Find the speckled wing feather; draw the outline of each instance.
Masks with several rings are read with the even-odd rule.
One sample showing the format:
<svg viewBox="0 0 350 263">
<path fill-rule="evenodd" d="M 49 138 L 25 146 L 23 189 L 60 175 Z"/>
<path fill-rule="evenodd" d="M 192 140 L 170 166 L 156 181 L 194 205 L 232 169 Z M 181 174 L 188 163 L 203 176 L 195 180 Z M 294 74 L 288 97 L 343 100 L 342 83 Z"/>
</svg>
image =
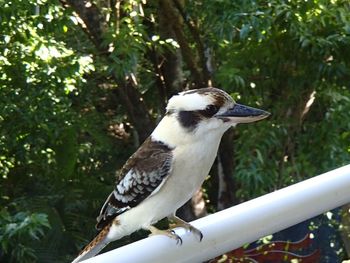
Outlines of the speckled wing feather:
<svg viewBox="0 0 350 263">
<path fill-rule="evenodd" d="M 122 169 L 118 177 L 114 191 L 109 196 L 103 206 L 97 219 L 96 229 L 100 230 L 109 223 L 117 216 L 137 205 L 150 196 L 157 192 L 160 187 L 170 173 L 172 159 L 172 149 L 163 143 L 158 141 L 153 141 L 150 136 L 129 159 Z"/>
</svg>

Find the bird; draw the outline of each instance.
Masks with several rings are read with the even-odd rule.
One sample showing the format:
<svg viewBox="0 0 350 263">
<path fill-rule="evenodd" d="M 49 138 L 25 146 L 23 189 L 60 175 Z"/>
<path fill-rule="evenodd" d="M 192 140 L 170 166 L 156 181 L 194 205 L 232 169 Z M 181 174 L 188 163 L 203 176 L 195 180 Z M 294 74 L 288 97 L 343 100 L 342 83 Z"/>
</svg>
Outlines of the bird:
<svg viewBox="0 0 350 263">
<path fill-rule="evenodd" d="M 142 229 L 151 231 L 151 235 L 162 234 L 174 239 L 178 243 L 182 243 L 182 239 L 172 229 L 164 230 L 158 230 L 153 224 L 166 217 L 175 223 L 174 227 L 182 227 L 191 232 L 201 241 L 203 236 L 200 230 L 176 216 L 176 210 L 187 202 L 201 186 L 214 162 L 222 136 L 229 128 L 241 123 L 249 123 L 261 120 L 269 116 L 270 112 L 236 103 L 229 94 L 220 89 L 211 87 L 182 91 L 171 97 L 167 104 L 165 114 L 151 134 L 127 161 L 120 171 L 113 189 L 103 205 L 97 218 L 96 228 L 101 232 L 88 244 L 71 263 L 76 263 L 95 256 L 109 243 Z"/>
</svg>

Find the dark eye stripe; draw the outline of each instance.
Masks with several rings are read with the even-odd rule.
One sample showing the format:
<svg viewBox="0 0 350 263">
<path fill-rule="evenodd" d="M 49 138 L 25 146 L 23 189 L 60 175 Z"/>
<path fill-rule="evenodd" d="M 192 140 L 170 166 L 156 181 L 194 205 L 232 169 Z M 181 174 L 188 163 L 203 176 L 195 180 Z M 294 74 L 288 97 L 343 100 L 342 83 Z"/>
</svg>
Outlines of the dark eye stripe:
<svg viewBox="0 0 350 263">
<path fill-rule="evenodd" d="M 218 106 L 214 105 L 208 105 L 206 108 L 206 109 L 198 111 L 200 115 L 205 116 L 203 117 L 209 118 L 211 117 L 218 112 L 219 108 Z"/>
<path fill-rule="evenodd" d="M 178 114 L 178 119 L 182 126 L 190 130 L 194 130 L 197 126 L 201 119 L 206 119 L 210 118 L 218 112 L 219 108 L 218 106 L 214 105 L 208 105 L 205 110 L 189 111 L 180 111 Z"/>
<path fill-rule="evenodd" d="M 190 130 L 194 130 L 199 122 L 201 118 L 197 111 L 180 111 L 178 115 L 178 119 L 182 126 Z"/>
</svg>

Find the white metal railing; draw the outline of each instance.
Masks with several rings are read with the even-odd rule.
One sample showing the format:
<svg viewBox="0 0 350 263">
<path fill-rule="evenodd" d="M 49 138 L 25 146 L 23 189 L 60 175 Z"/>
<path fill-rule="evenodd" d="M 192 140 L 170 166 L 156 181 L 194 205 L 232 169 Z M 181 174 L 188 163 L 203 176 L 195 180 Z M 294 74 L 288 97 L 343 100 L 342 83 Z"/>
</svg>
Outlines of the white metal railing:
<svg viewBox="0 0 350 263">
<path fill-rule="evenodd" d="M 230 208 L 191 222 L 192 225 L 201 230 L 204 236 L 201 243 L 191 233 L 187 233 L 182 229 L 176 229 L 176 233 L 183 239 L 183 245 L 177 245 L 176 241 L 164 236 L 152 236 L 139 241 L 105 253 L 84 261 L 84 263 L 139 263 L 143 262 L 162 263 L 185 262 L 192 263 L 205 261 L 225 253 L 262 237 L 279 231 L 322 213 L 350 202 L 350 165 L 342 167 L 293 185 Z"/>
</svg>

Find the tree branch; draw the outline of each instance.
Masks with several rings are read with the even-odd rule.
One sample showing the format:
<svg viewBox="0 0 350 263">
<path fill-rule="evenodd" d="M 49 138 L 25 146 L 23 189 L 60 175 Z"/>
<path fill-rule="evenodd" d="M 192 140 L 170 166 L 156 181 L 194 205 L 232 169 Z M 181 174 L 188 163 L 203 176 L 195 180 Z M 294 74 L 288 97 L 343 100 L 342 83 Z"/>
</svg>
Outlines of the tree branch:
<svg viewBox="0 0 350 263">
<path fill-rule="evenodd" d="M 161 70 L 161 64 L 163 64 L 159 62 L 158 55 L 155 49 L 154 50 L 153 46 L 149 52 L 151 61 L 153 65 L 154 71 L 156 75 L 156 85 L 160 99 L 161 104 L 160 106 L 162 115 L 163 113 L 164 115 L 167 100 L 167 96 L 165 79 L 163 74 Z"/>
<path fill-rule="evenodd" d="M 202 70 L 203 78 L 206 83 L 209 83 L 211 73 L 207 65 L 207 61 L 205 49 L 204 45 L 199 32 L 195 25 L 194 21 L 186 14 L 182 6 L 178 0 L 173 0 L 175 6 L 182 17 L 183 20 L 187 26 L 189 30 L 190 31 L 194 41 L 196 43 L 197 51 L 200 63 Z"/>
<path fill-rule="evenodd" d="M 182 22 L 182 18 L 178 15 L 178 11 L 173 4 L 172 0 L 162 0 L 160 3 L 160 7 L 164 13 L 168 20 L 171 25 L 177 40 L 180 46 L 180 48 L 183 58 L 187 65 L 193 77 L 194 82 L 197 88 L 206 87 L 207 85 L 201 69 L 198 64 L 195 56 L 187 40 L 183 31 Z"/>
<path fill-rule="evenodd" d="M 94 44 L 99 51 L 107 52 L 108 48 L 107 46 L 103 46 L 103 35 L 106 30 L 107 26 L 100 11 L 96 5 L 92 2 L 88 0 L 60 0 L 64 7 L 71 6 L 78 16 L 81 25 L 88 36 Z"/>
<path fill-rule="evenodd" d="M 131 123 L 132 123 L 136 130 L 141 141 L 144 141 L 151 132 L 154 127 L 154 123 L 150 115 L 143 99 L 135 84 L 130 76 L 126 76 L 125 79 L 120 79 L 115 74 L 110 77 L 117 83 L 118 87 L 116 90 L 116 94 L 120 97 L 120 100 L 126 110 Z M 82 28 L 91 40 L 98 51 L 100 56 L 102 56 L 111 64 L 115 62 L 109 57 L 110 53 L 108 50 L 108 45 L 104 45 L 104 35 L 108 27 L 99 9 L 95 4 L 88 0 L 60 0 L 62 5 L 66 8 L 69 6 L 73 9 Z"/>
<path fill-rule="evenodd" d="M 163 77 L 164 77 L 165 91 L 167 99 L 176 93 L 180 92 L 183 88 L 183 78 L 182 65 L 183 59 L 181 54 L 181 50 L 171 50 L 168 48 L 163 50 L 160 57 L 157 53 L 158 60 L 162 60 L 159 68 Z M 162 39 L 167 39 L 169 38 L 176 39 L 176 36 L 167 16 L 160 7 L 162 3 L 159 3 L 158 14 L 159 24 L 159 34 Z"/>
</svg>

